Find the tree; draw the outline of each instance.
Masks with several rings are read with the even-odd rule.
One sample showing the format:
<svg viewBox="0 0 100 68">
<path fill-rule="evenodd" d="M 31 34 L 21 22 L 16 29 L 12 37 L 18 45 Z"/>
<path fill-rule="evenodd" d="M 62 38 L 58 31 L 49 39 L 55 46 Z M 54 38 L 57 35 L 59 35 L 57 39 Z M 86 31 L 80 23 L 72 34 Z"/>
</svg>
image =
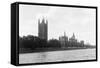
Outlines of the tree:
<svg viewBox="0 0 100 68">
<path fill-rule="evenodd" d="M 41 39 L 38 37 L 30 35 L 26 36 L 21 37 L 23 38 L 19 37 L 19 43 L 20 44 L 19 47 L 22 48 L 28 48 L 32 49 L 41 48 L 45 48 L 47 45 L 47 41 L 45 39 Z"/>
<path fill-rule="evenodd" d="M 50 40 L 49 39 L 48 46 L 49 47 L 56 48 L 60 48 L 61 46 L 60 42 L 58 40 L 54 39 Z"/>
</svg>

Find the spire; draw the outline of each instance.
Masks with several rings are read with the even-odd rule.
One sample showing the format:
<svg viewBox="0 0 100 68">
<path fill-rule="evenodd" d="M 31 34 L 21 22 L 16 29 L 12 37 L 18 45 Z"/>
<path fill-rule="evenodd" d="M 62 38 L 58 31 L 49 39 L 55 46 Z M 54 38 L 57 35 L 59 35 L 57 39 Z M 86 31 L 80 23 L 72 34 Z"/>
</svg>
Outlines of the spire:
<svg viewBox="0 0 100 68">
<path fill-rule="evenodd" d="M 40 24 L 40 19 L 38 19 L 38 23 Z"/>
<path fill-rule="evenodd" d="M 75 39 L 75 35 L 74 32 L 72 38 Z"/>
<path fill-rule="evenodd" d="M 64 36 L 66 36 L 66 32 L 64 32 Z"/>
<path fill-rule="evenodd" d="M 43 17 L 42 22 L 43 23 L 45 23 L 45 19 Z"/>
<path fill-rule="evenodd" d="M 46 23 L 48 23 L 48 20 L 46 18 Z"/>
</svg>

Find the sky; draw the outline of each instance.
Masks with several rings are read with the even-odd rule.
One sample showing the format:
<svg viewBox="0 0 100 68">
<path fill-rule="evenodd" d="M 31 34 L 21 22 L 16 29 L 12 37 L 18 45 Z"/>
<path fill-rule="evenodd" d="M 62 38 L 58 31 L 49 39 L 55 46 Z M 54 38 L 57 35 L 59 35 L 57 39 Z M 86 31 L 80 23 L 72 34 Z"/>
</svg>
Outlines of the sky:
<svg viewBox="0 0 100 68">
<path fill-rule="evenodd" d="M 89 8 L 84 8 L 68 7 L 62 7 L 52 6 L 48 6 L 32 5 L 20 5 L 19 8 L 19 36 L 24 36 L 31 35 L 38 36 L 38 19 L 40 19 L 40 21 L 43 17 L 48 20 L 48 39 L 53 39 L 51 38 L 58 39 L 59 39 L 59 36 L 63 36 L 65 31 L 66 33 L 66 37 L 67 35 L 69 39 L 73 34 L 74 32 L 76 39 L 80 40 L 78 41 L 84 40 L 85 43 L 88 43 L 94 45 L 96 44 L 95 40 L 96 36 L 96 28 L 95 30 L 96 26 L 96 10 L 92 8 L 93 9 Z"/>
</svg>

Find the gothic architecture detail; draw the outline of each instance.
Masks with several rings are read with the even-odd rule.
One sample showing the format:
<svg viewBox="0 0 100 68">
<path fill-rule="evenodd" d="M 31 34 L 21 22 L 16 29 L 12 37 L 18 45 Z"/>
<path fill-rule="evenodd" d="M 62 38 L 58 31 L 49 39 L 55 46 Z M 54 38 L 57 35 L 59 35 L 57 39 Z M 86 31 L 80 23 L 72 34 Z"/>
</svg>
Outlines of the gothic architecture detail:
<svg viewBox="0 0 100 68">
<path fill-rule="evenodd" d="M 48 21 L 47 20 L 43 18 L 40 22 L 40 18 L 38 21 L 38 37 L 42 39 L 48 40 Z"/>
<path fill-rule="evenodd" d="M 64 36 L 59 37 L 59 40 L 63 48 L 66 47 L 66 43 L 68 42 L 68 37 L 67 37 L 65 32 L 64 31 Z"/>
<path fill-rule="evenodd" d="M 73 32 L 73 36 L 70 38 L 69 39 L 70 42 L 73 42 L 77 43 L 77 39 L 75 38 L 75 34 Z"/>
</svg>

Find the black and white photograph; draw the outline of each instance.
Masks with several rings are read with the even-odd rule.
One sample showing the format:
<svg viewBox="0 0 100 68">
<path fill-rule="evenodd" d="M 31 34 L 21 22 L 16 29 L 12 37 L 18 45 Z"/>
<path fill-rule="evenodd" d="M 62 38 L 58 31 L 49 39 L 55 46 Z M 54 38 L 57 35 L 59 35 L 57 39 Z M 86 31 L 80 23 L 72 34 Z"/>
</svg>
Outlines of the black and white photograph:
<svg viewBox="0 0 100 68">
<path fill-rule="evenodd" d="M 28 64 L 43 63 L 62 62 L 69 62 L 91 60 L 96 60 L 96 39 L 96 10 L 95 8 L 77 7 L 70 6 L 66 7 L 62 6 L 43 5 L 31 4 L 30 5 L 26 4 L 19 4 L 19 37 L 18 41 L 19 41 L 18 45 L 19 49 L 18 58 L 19 64 Z"/>
</svg>

